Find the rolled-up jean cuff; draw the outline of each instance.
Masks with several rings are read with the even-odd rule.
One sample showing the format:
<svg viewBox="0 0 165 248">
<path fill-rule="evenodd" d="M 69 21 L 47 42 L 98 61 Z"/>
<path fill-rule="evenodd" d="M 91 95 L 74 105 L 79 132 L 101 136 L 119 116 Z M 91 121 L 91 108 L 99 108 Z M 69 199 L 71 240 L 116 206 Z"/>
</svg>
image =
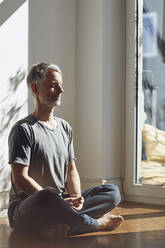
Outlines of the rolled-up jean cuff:
<svg viewBox="0 0 165 248">
<path fill-rule="evenodd" d="M 69 235 L 81 234 L 83 233 L 92 232 L 96 232 L 97 230 L 98 225 L 98 221 L 85 214 L 83 214 L 84 220 L 83 224 L 80 224 L 72 226 L 70 232 L 69 230 Z"/>
</svg>

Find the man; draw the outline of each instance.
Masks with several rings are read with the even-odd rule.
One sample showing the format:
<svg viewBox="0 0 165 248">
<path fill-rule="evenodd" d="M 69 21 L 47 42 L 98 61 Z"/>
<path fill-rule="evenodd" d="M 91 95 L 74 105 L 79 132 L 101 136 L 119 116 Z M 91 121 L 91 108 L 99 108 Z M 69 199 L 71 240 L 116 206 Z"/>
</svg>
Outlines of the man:
<svg viewBox="0 0 165 248">
<path fill-rule="evenodd" d="M 53 116 L 54 108 L 61 105 L 61 96 L 64 90 L 63 89 L 62 75 L 61 71 L 57 65 L 46 63 L 41 63 L 33 65 L 27 77 L 28 86 L 33 94 L 34 102 L 34 112 L 14 125 L 9 136 L 9 163 L 11 167 L 12 174 L 11 178 L 12 186 L 10 192 L 10 199 L 8 213 L 9 221 L 12 228 L 19 231 L 29 232 L 33 231 L 53 235 L 57 237 L 64 237 L 67 235 L 77 234 L 102 230 L 110 230 L 119 226 L 124 219 L 120 216 L 116 216 L 109 213 L 120 201 L 120 194 L 118 188 L 114 185 L 102 185 L 86 190 L 81 195 L 81 189 L 79 176 L 76 168 L 71 127 L 65 120 Z M 67 191 L 67 195 L 63 193 Z"/>
</svg>

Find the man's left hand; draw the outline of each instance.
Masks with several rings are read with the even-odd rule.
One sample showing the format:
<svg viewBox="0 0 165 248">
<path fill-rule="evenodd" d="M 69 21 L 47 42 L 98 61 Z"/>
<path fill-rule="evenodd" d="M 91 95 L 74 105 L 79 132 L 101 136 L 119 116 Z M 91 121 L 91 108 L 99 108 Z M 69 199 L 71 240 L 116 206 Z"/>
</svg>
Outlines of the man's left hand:
<svg viewBox="0 0 165 248">
<path fill-rule="evenodd" d="M 82 209 L 84 201 L 84 198 L 81 196 L 77 195 L 73 195 L 69 197 L 64 199 L 71 207 L 77 211 L 80 211 Z"/>
</svg>

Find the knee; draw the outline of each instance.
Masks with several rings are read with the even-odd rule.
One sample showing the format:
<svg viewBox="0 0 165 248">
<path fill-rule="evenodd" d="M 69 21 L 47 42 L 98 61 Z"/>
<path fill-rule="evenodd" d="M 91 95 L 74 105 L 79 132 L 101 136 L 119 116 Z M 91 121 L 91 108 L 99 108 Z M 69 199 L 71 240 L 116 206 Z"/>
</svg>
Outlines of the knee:
<svg viewBox="0 0 165 248">
<path fill-rule="evenodd" d="M 114 201 L 116 207 L 120 202 L 121 200 L 121 196 L 119 188 L 115 185 L 114 186 Z"/>
<path fill-rule="evenodd" d="M 59 194 L 57 193 L 56 192 L 54 189 L 48 188 L 43 190 L 42 190 L 38 192 L 37 193 L 37 202 L 40 204 L 44 205 L 49 204 L 49 206 L 52 201 L 55 202 L 55 201 L 57 202 L 61 199 Z"/>
<path fill-rule="evenodd" d="M 114 207 L 118 205 L 120 203 L 121 199 L 121 197 L 119 189 L 116 185 L 112 184 L 108 185 L 106 185 L 109 189 L 109 195 L 111 203 L 112 205 L 113 203 Z"/>
</svg>

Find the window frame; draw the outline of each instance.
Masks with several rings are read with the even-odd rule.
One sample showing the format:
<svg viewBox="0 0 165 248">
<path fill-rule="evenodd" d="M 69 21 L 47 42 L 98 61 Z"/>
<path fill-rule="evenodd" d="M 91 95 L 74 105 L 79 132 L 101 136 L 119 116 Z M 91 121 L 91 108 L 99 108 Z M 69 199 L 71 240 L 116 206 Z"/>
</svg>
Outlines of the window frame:
<svg viewBox="0 0 165 248">
<path fill-rule="evenodd" d="M 139 58 L 139 50 L 136 54 L 137 49 L 137 45 L 139 45 L 140 40 L 140 36 L 138 32 L 136 23 L 139 22 L 139 12 L 142 11 L 142 6 L 143 0 L 126 0 L 126 99 L 125 103 L 126 108 L 125 139 L 125 165 L 124 186 L 124 190 L 125 200 L 136 201 L 148 203 L 161 204 L 165 204 L 165 198 L 164 200 L 165 190 L 165 186 L 161 186 L 143 185 L 136 183 L 136 174 L 138 171 L 136 168 L 136 163 L 138 163 L 138 155 L 136 155 L 136 150 L 140 150 L 140 142 L 136 142 L 137 140 L 137 130 L 140 124 L 139 121 L 139 113 L 137 116 L 137 111 L 142 100 L 142 94 L 139 94 L 140 90 L 139 88 L 135 87 L 138 79 L 142 76 L 141 69 L 142 71 L 142 62 L 139 66 L 139 59 L 137 63 L 137 59 Z M 137 99 L 137 93 L 138 95 L 138 104 L 136 107 Z M 136 119 L 138 120 L 136 124 Z M 138 39 L 135 38 L 138 37 Z"/>
</svg>

